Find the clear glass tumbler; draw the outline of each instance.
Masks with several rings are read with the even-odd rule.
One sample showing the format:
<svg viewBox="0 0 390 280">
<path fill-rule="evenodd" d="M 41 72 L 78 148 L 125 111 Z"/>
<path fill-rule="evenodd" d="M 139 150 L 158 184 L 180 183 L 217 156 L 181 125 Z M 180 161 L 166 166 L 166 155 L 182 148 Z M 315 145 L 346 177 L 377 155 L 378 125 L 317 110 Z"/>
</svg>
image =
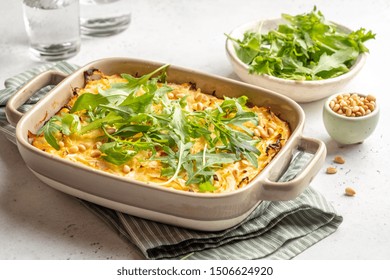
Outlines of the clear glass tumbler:
<svg viewBox="0 0 390 280">
<path fill-rule="evenodd" d="M 83 35 L 95 37 L 103 37 L 117 34 L 127 29 L 131 21 L 130 0 L 80 0 L 80 18 L 81 32 Z"/>
<path fill-rule="evenodd" d="M 29 38 L 30 46 L 30 51 L 35 57 L 45 61 L 55 61 L 67 59 L 77 54 L 80 48 L 80 23 L 79 0 L 23 0 L 24 19 L 27 33 Z"/>
</svg>

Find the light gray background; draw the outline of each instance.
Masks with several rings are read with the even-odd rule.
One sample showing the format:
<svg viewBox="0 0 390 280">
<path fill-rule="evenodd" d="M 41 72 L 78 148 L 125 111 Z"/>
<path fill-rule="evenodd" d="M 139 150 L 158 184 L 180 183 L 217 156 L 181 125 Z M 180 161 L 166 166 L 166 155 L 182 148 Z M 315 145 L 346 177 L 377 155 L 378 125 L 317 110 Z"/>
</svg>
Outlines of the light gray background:
<svg viewBox="0 0 390 280">
<path fill-rule="evenodd" d="M 373 94 L 377 96 L 381 106 L 381 120 L 374 134 L 362 144 L 339 149 L 326 132 L 322 122 L 322 107 L 324 100 L 303 105 L 307 118 L 304 135 L 321 139 L 327 144 L 328 154 L 324 168 L 312 183 L 336 208 L 344 216 L 344 221 L 337 232 L 302 253 L 295 259 L 390 259 L 390 191 L 389 176 L 390 156 L 388 120 L 390 112 L 388 56 L 390 41 L 390 2 L 385 0 L 375 1 L 357 1 L 259 0 L 202 0 L 194 1 L 172 0 L 130 0 L 132 4 L 132 22 L 128 30 L 114 37 L 83 39 L 80 53 L 69 62 L 82 65 L 96 59 L 114 56 L 125 56 L 160 61 L 237 79 L 226 57 L 224 47 L 225 40 L 224 33 L 245 22 L 265 18 L 276 18 L 282 13 L 296 14 L 310 11 L 315 4 L 325 14 L 326 18 L 354 29 L 364 27 L 377 33 L 377 39 L 368 43 L 370 53 L 366 65 L 357 77 L 345 90 Z M 124 242 L 101 221 L 73 198 L 52 189 L 39 181 L 26 167 L 15 146 L 0 134 L 0 259 L 139 259 L 144 257 L 133 246 Z M 0 0 L 0 85 L 8 77 L 40 64 L 29 57 L 27 39 L 23 23 L 21 1 Z M 326 175 L 325 170 L 336 154 L 340 154 L 347 160 L 337 175 Z M 358 192 L 355 198 L 343 196 L 345 186 L 352 186 Z"/>
</svg>

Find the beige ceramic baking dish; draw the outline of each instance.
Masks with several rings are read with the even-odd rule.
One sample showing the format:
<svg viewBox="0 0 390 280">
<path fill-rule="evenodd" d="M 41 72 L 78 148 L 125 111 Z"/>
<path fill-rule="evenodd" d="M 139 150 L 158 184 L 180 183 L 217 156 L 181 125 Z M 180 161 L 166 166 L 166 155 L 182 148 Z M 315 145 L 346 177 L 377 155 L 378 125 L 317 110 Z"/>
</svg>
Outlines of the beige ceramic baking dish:
<svg viewBox="0 0 390 280">
<path fill-rule="evenodd" d="M 276 93 L 240 82 L 171 65 L 168 71 L 168 81 L 177 83 L 192 82 L 206 93 L 214 94 L 219 97 L 227 96 L 234 97 L 246 95 L 252 103 L 262 106 L 268 106 L 283 119 L 289 122 L 292 132 L 290 139 L 268 166 L 247 186 L 231 193 L 215 194 L 183 192 L 119 177 L 45 153 L 31 145 L 28 140 L 28 131 L 35 132 L 72 97 L 72 88 L 84 86 L 84 71 L 95 68 L 101 70 L 106 74 L 125 73 L 142 75 L 150 72 L 163 64 L 148 61 L 125 58 L 107 58 L 90 63 L 67 77 L 57 72 L 45 72 L 31 81 L 17 92 L 7 105 L 7 117 L 11 124 L 16 125 L 16 139 L 20 153 L 28 166 L 36 176 L 53 188 L 88 201 L 140 217 L 170 224 L 199 230 L 210 231 L 226 229 L 242 221 L 262 200 L 292 200 L 301 193 L 322 166 L 326 153 L 325 145 L 321 141 L 303 137 L 302 134 L 305 118 L 304 112 L 299 105 L 290 99 Z M 314 154 L 313 159 L 297 177 L 288 182 L 276 182 L 291 161 L 292 155 L 296 149 L 304 149 Z M 35 92 L 48 84 L 59 84 L 23 116 L 16 109 Z"/>
</svg>

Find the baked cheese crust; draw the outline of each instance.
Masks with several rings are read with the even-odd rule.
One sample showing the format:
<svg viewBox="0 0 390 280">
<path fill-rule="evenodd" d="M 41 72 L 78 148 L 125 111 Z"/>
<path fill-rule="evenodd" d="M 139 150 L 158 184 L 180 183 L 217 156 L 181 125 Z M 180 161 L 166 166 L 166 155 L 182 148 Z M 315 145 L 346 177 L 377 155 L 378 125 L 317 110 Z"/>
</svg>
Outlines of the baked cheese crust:
<svg viewBox="0 0 390 280">
<path fill-rule="evenodd" d="M 105 127 L 105 131 L 101 128 L 93 130 L 83 134 L 73 133 L 67 135 L 59 131 L 54 134 L 60 149 L 55 149 L 48 143 L 43 134 L 31 135 L 31 142 L 36 148 L 67 160 L 88 166 L 92 168 L 127 178 L 148 183 L 153 183 L 177 190 L 196 192 L 202 192 L 197 183 L 187 184 L 188 175 L 183 168 L 172 181 L 171 176 L 163 176 L 164 163 L 158 158 L 166 156 L 166 151 L 160 147 L 153 151 L 148 149 L 140 150 L 123 164 L 114 164 L 104 159 L 104 153 L 100 149 L 101 145 L 112 140 L 105 134 L 114 132 L 118 129 L 109 125 Z M 259 152 L 257 156 L 257 166 L 253 165 L 247 158 L 242 157 L 238 160 L 224 164 L 220 164 L 219 168 L 215 170 L 212 176 L 213 188 L 211 192 L 216 193 L 230 192 L 244 187 L 260 173 L 285 144 L 291 133 L 288 123 L 282 120 L 268 108 L 254 106 L 247 109 L 257 115 L 256 123 L 248 121 L 242 124 L 246 131 L 251 134 L 252 139 L 258 141 L 256 147 Z M 205 110 L 218 108 L 224 100 L 208 94 L 203 93 L 200 89 L 191 84 L 179 84 L 167 83 L 166 85 L 172 90 L 166 93 L 169 101 L 176 101 L 184 98 L 186 103 L 184 109 L 190 112 L 197 112 Z M 99 79 L 91 79 L 87 81 L 84 88 L 77 89 L 77 93 L 56 115 L 60 117 L 68 113 L 79 97 L 86 93 L 97 94 L 103 90 L 109 90 L 113 84 L 126 83 L 125 79 L 118 75 L 107 76 L 101 73 Z M 192 140 L 190 154 L 194 155 L 203 152 L 208 149 L 207 142 L 203 136 Z M 74 114 L 79 117 L 81 126 L 87 124 L 91 117 L 83 110 Z M 153 104 L 153 111 L 158 115 L 163 109 L 163 104 Z M 212 138 L 215 129 L 211 125 L 208 129 Z M 136 95 L 143 95 L 143 90 L 139 89 Z M 239 131 L 244 131 L 239 127 L 234 127 Z M 157 85 L 162 86 L 162 82 Z"/>
</svg>

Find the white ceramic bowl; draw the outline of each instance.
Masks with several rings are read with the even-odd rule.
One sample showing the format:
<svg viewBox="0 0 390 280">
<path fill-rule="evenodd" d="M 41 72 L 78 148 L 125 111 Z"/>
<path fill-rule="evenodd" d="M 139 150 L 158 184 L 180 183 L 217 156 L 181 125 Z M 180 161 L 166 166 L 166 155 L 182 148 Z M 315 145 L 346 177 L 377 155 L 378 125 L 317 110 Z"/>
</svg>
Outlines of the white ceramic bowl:
<svg viewBox="0 0 390 280">
<path fill-rule="evenodd" d="M 245 82 L 277 92 L 289 97 L 295 101 L 303 103 L 319 100 L 341 91 L 346 85 L 349 82 L 354 78 L 364 65 L 366 58 L 366 54 L 361 54 L 355 63 L 351 68 L 349 72 L 337 77 L 318 81 L 297 81 L 284 79 L 266 75 L 249 74 L 249 67 L 237 57 L 235 49 L 236 43 L 228 39 L 226 41 L 226 49 L 227 55 L 233 67 L 234 72 Z M 267 20 L 250 22 L 235 28 L 230 34 L 231 37 L 241 39 L 246 31 L 257 31 L 260 24 L 262 24 L 262 31 L 266 34 L 269 30 L 276 29 L 279 24 L 285 22 L 282 18 Z M 351 30 L 341 25 L 337 24 L 340 29 L 350 33 Z"/>
<path fill-rule="evenodd" d="M 375 108 L 372 113 L 364 116 L 358 117 L 349 117 L 341 115 L 335 112 L 331 109 L 329 105 L 332 99 L 336 97 L 339 94 L 334 94 L 327 99 L 324 104 L 323 109 L 323 121 L 326 129 L 330 136 L 337 142 L 342 145 L 345 145 L 361 143 L 373 133 L 377 125 L 379 119 L 380 111 L 379 106 L 377 101 Z M 357 94 L 360 96 L 367 96 L 362 94 Z"/>
</svg>

